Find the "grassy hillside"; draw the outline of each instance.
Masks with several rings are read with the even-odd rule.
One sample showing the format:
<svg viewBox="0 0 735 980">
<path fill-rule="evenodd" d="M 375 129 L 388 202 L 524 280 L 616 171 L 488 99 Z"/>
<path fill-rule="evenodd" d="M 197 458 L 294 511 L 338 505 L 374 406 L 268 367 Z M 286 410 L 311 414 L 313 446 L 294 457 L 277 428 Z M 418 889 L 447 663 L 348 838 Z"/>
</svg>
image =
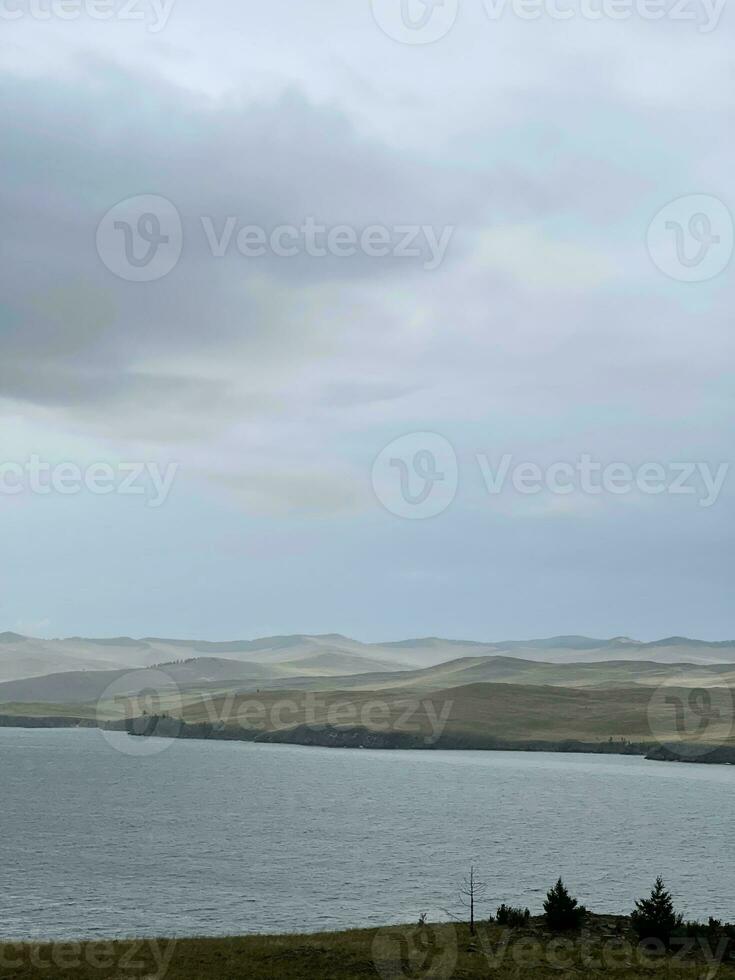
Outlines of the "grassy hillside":
<svg viewBox="0 0 735 980">
<path fill-rule="evenodd" d="M 35 703 L 31 702 L 24 702 L 14 703 L 0 704 L 0 716 L 16 717 L 47 718 L 59 717 L 95 720 L 96 716 L 95 705 L 87 703 L 83 704 L 48 703 L 44 702 Z"/>
<path fill-rule="evenodd" d="M 181 693 L 186 700 L 223 693 L 283 689 L 361 691 L 411 690 L 418 694 L 479 683 L 496 683 L 573 688 L 653 688 L 665 683 L 691 688 L 720 686 L 735 688 L 735 665 L 666 664 L 632 660 L 555 664 L 500 655 L 464 657 L 426 668 L 407 670 L 379 661 L 337 652 L 320 652 L 297 660 L 266 663 L 241 661 L 212 657 L 198 657 L 135 670 L 99 670 L 69 671 L 0 684 L 0 702 L 81 703 L 99 699 L 112 683 L 116 694 L 169 687 Z"/>
<path fill-rule="evenodd" d="M 190 724 L 208 723 L 251 732 L 278 732 L 305 726 L 363 727 L 369 731 L 419 736 L 422 744 L 433 744 L 440 735 L 468 739 L 468 744 L 487 739 L 602 742 L 610 739 L 649 743 L 664 740 L 678 741 L 681 736 L 676 727 L 676 712 L 665 697 L 651 698 L 651 690 L 642 686 L 626 688 L 576 688 L 510 684 L 477 683 L 433 691 L 405 689 L 335 691 L 265 690 L 236 693 L 211 690 L 206 697 L 195 691 L 185 697 L 160 695 L 154 713 L 180 717 Z M 706 743 L 734 744 L 733 730 L 733 692 L 726 687 L 709 689 L 711 717 L 704 733 Z M 79 704 L 16 703 L 0 706 L 0 715 L 96 717 L 96 703 Z M 98 717 L 111 720 L 122 717 L 124 701 L 101 703 Z M 666 696 L 686 703 L 691 690 L 667 687 Z"/>
<path fill-rule="evenodd" d="M 439 980 L 517 980 L 529 977 L 540 980 L 563 977 L 613 977 L 617 980 L 712 978 L 734 980 L 735 967 L 724 961 L 718 968 L 700 948 L 687 956 L 646 953 L 630 933 L 625 918 L 594 916 L 584 933 L 558 938 L 546 932 L 539 920 L 532 920 L 528 928 L 509 931 L 481 922 L 474 937 L 466 924 L 406 926 L 304 935 L 252 936 L 233 938 L 136 941 L 35 946 L 0 945 L 0 979 L 33 980 L 46 975 L 67 980 L 107 980 L 110 976 L 157 980 L 377 980 L 399 980 L 404 977 L 424 977 Z M 723 958 L 729 956 L 730 946 L 721 950 Z"/>
<path fill-rule="evenodd" d="M 182 714 L 187 722 L 221 722 L 227 725 L 272 731 L 304 724 L 363 725 L 370 730 L 413 733 L 430 739 L 440 730 L 444 734 L 523 739 L 598 741 L 623 738 L 633 741 L 653 741 L 652 724 L 658 737 L 664 735 L 676 740 L 675 714 L 663 700 L 651 703 L 650 692 L 643 688 L 596 690 L 481 683 L 427 693 L 419 697 L 407 690 L 338 692 L 262 691 L 256 696 L 244 694 L 188 704 Z M 732 695 L 728 689 L 712 689 L 712 710 L 721 712 L 721 722 L 712 722 L 707 731 L 707 739 L 731 741 Z M 685 699 L 689 693 L 672 688 L 669 693 Z"/>
<path fill-rule="evenodd" d="M 150 688 L 159 690 L 165 687 L 178 688 L 182 693 L 218 690 L 238 690 L 286 686 L 290 680 L 300 686 L 309 687 L 330 686 L 332 676 L 342 678 L 346 675 L 358 685 L 361 674 L 380 671 L 380 677 L 387 676 L 400 669 L 385 663 L 336 653 L 322 653 L 301 660 L 263 664 L 208 657 L 166 663 L 147 668 L 112 670 L 91 670 L 67 671 L 0 683 L 0 702 L 36 702 L 79 703 L 99 699 L 113 683 L 116 694 L 133 693 Z"/>
<path fill-rule="evenodd" d="M 627 688 L 638 685 L 653 687 L 674 681 L 681 686 L 698 687 L 735 687 L 735 663 L 703 666 L 699 664 L 662 664 L 646 661 L 606 661 L 595 663 L 556 664 L 504 656 L 466 657 L 424 669 L 389 673 L 378 672 L 356 677 L 335 678 L 332 683 L 343 689 L 364 689 L 385 690 L 398 687 L 426 691 L 483 682 L 566 687 L 608 687 Z"/>
</svg>

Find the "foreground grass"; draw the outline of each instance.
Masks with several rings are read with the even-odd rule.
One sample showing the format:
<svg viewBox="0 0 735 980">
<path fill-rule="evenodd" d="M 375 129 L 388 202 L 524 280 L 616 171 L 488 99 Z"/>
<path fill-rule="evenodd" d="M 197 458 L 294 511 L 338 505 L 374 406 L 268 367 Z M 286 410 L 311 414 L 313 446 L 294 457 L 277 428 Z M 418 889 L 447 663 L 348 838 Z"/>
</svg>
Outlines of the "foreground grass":
<svg viewBox="0 0 735 980">
<path fill-rule="evenodd" d="M 473 938 L 466 924 L 403 926 L 310 935 L 260 936 L 213 939 L 157 940 L 47 945 L 0 944 L 0 977 L 15 980 L 70 978 L 77 980 L 119 980 L 123 978 L 155 980 L 322 980 L 425 978 L 429 980 L 516 980 L 576 977 L 647 978 L 690 978 L 735 980 L 735 966 L 725 963 L 730 951 L 699 947 L 664 956 L 645 952 L 614 918 L 596 917 L 585 931 L 570 937 L 551 937 L 537 920 L 528 928 L 509 931 L 482 923 Z"/>
</svg>

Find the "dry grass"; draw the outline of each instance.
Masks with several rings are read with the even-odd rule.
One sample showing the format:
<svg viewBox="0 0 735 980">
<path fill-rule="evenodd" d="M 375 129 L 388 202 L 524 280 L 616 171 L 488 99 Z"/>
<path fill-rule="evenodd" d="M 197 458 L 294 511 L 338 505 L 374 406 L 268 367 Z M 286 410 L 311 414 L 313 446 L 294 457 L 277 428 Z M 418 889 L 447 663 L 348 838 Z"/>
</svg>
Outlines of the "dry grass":
<svg viewBox="0 0 735 980">
<path fill-rule="evenodd" d="M 0 946 L 0 977 L 15 980 L 66 980 L 118 980 L 122 978 L 156 980 L 343 980 L 422 978 L 433 980 L 516 980 L 577 977 L 642 978 L 690 978 L 735 980 L 735 967 L 708 958 L 701 952 L 673 956 L 649 955 L 626 932 L 617 932 L 613 918 L 596 917 L 584 934 L 558 939 L 545 932 L 537 919 L 529 928 L 507 932 L 496 926 L 480 925 L 477 936 L 471 937 L 466 923 L 423 927 L 403 926 L 311 935 L 257 936 L 231 938 L 25 946 Z"/>
<path fill-rule="evenodd" d="M 330 691 L 321 693 L 298 691 L 262 691 L 189 704 L 182 714 L 187 722 L 223 721 L 227 726 L 264 729 L 291 728 L 301 724 L 365 725 L 370 728 L 430 736 L 436 731 L 431 719 L 446 718 L 446 735 L 519 739 L 604 741 L 611 737 L 650 743 L 665 735 L 677 741 L 676 715 L 668 704 L 652 702 L 649 688 L 589 689 L 482 683 L 422 694 L 412 691 Z M 719 725 L 713 722 L 707 730 L 707 741 L 729 741 L 732 737 L 732 695 L 727 689 L 711 690 L 713 705 L 724 719 Z"/>
</svg>

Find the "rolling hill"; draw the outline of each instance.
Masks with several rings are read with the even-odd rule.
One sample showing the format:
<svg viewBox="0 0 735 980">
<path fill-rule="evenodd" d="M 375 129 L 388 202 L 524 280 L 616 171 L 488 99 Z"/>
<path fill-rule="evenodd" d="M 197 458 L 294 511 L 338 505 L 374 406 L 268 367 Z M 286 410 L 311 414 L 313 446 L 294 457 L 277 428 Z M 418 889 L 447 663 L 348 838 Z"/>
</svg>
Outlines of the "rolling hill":
<svg viewBox="0 0 735 980">
<path fill-rule="evenodd" d="M 12 632 L 0 634 L 0 687 L 5 683 L 66 673 L 135 670 L 184 661 L 203 661 L 183 683 L 190 684 L 227 680 L 259 680 L 280 685 L 284 677 L 300 678 L 299 685 L 308 685 L 311 678 L 328 677 L 332 686 L 341 678 L 351 689 L 369 682 L 379 688 L 401 683 L 432 687 L 448 682 L 455 685 L 461 672 L 465 682 L 499 681 L 579 686 L 599 684 L 654 683 L 660 675 L 654 665 L 730 665 L 735 663 L 735 641 L 709 642 L 673 636 L 647 644 L 623 636 L 607 640 L 575 636 L 491 643 L 430 637 L 382 643 L 363 643 L 338 634 L 275 636 L 251 640 L 215 642 L 147 637 L 140 639 L 121 637 L 107 639 L 75 637 L 55 640 L 32 639 Z M 211 677 L 206 674 L 216 660 L 225 662 Z M 230 664 L 244 665 L 244 670 L 237 669 Z"/>
<path fill-rule="evenodd" d="M 467 657 L 420 670 L 367 674 L 360 677 L 342 678 L 340 687 L 349 689 L 372 688 L 378 690 L 401 688 L 416 690 L 435 690 L 445 687 L 476 683 L 500 683 L 590 688 L 601 687 L 616 688 L 638 686 L 653 687 L 674 681 L 694 687 L 735 686 L 735 663 L 706 665 L 681 663 L 665 664 L 647 661 L 603 661 L 590 663 L 580 662 L 557 664 L 504 656 Z"/>
<path fill-rule="evenodd" d="M 70 670 L 0 683 L 0 703 L 15 702 L 38 702 L 78 704 L 99 699 L 112 684 L 116 695 L 169 688 L 193 695 L 218 690 L 235 690 L 290 686 L 294 683 L 297 687 L 330 686 L 332 677 L 355 679 L 379 669 L 381 676 L 389 676 L 400 669 L 384 662 L 333 652 L 328 652 L 293 661 L 278 661 L 274 663 L 257 663 L 211 657 L 201 657 L 141 668 Z"/>
<path fill-rule="evenodd" d="M 573 740 L 593 742 L 623 739 L 650 743 L 662 737 L 678 738 L 675 714 L 664 701 L 651 703 L 650 692 L 644 688 L 597 690 L 525 685 L 476 683 L 427 693 L 419 699 L 401 691 L 386 691 L 377 702 L 374 691 L 349 692 L 331 691 L 311 700 L 305 692 L 293 692 L 286 703 L 282 692 L 262 691 L 255 702 L 249 694 L 187 705 L 180 716 L 191 724 L 216 721 L 236 727 L 244 725 L 243 718 L 260 731 L 289 731 L 304 725 L 363 726 L 369 730 L 416 735 L 430 740 L 440 734 L 447 739 L 466 740 L 469 748 L 491 738 L 525 741 L 540 740 L 554 742 Z M 707 742 L 733 743 L 733 691 L 724 688 L 712 690 L 712 706 L 721 718 L 707 730 Z M 687 690 L 672 688 L 670 692 L 686 698 Z M 248 706 L 257 706 L 258 712 L 248 711 Z"/>
<path fill-rule="evenodd" d="M 152 690 L 170 690 L 190 700 L 207 695 L 251 692 L 260 690 L 363 691 L 384 692 L 396 690 L 417 695 L 438 690 L 483 683 L 586 689 L 607 689 L 654 688 L 664 684 L 692 688 L 735 687 L 735 664 L 665 664 L 647 661 L 624 660 L 557 664 L 500 655 L 464 657 L 426 668 L 404 670 L 397 665 L 337 652 L 323 652 L 295 660 L 264 663 L 203 656 L 143 668 L 65 671 L 0 683 L 0 702 L 78 704 L 98 700 L 113 683 L 116 695 Z"/>
</svg>

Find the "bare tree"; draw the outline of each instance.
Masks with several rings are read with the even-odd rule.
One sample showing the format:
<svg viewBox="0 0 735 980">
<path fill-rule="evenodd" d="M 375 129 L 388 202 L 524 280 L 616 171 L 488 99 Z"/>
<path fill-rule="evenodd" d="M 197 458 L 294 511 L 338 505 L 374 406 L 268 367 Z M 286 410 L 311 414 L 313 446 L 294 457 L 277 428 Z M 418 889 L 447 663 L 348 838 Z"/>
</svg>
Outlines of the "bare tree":
<svg viewBox="0 0 735 980">
<path fill-rule="evenodd" d="M 469 908 L 470 914 L 470 935 L 476 935 L 475 922 L 475 910 L 476 904 L 484 898 L 486 890 L 486 884 L 478 878 L 473 864 L 468 875 L 463 881 L 459 889 L 460 902 L 465 908 Z"/>
</svg>

